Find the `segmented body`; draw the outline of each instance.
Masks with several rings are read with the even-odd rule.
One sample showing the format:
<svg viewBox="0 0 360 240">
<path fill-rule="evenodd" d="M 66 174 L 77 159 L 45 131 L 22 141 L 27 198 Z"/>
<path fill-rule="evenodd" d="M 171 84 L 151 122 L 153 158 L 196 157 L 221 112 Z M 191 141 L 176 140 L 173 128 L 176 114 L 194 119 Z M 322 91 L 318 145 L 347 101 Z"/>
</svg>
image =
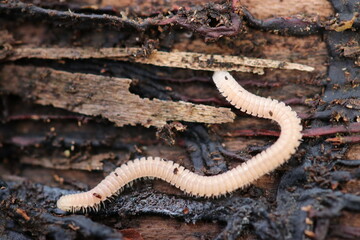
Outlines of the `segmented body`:
<svg viewBox="0 0 360 240">
<path fill-rule="evenodd" d="M 270 172 L 289 159 L 296 150 L 300 143 L 302 137 L 301 132 L 302 129 L 301 122 L 296 113 L 283 103 L 269 98 L 264 98 L 251 93 L 242 88 L 228 72 L 214 72 L 213 79 L 218 89 L 227 100 L 238 109 L 251 115 L 274 120 L 281 126 L 281 133 L 278 139 L 273 145 L 262 152 L 256 155 L 248 161 L 227 172 L 213 176 L 202 176 L 192 172 L 180 165 L 171 161 L 166 161 L 157 157 L 151 157 L 136 159 L 128 162 L 117 168 L 94 188 L 87 192 L 67 195 L 60 198 L 57 203 L 58 208 L 67 211 L 74 211 L 92 209 L 97 210 L 101 203 L 115 194 L 127 184 L 139 178 L 152 177 L 161 179 L 192 195 L 206 197 L 210 197 L 222 195 L 248 185 L 265 174 Z"/>
</svg>

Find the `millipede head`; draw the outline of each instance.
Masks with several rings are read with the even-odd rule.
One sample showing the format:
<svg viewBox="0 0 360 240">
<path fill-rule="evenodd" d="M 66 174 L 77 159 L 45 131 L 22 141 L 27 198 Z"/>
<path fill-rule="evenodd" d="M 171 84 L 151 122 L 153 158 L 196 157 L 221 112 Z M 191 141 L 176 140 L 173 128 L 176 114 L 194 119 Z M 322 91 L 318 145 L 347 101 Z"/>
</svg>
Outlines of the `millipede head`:
<svg viewBox="0 0 360 240">
<path fill-rule="evenodd" d="M 74 212 L 76 211 L 75 207 L 71 204 L 71 201 L 69 204 L 68 197 L 69 195 L 65 196 L 60 197 L 60 198 L 57 202 L 57 208 L 58 208 L 64 211 L 70 212 Z"/>
<path fill-rule="evenodd" d="M 225 83 L 227 82 L 234 81 L 234 79 L 230 74 L 229 72 L 223 71 L 215 71 L 213 75 L 213 80 L 217 87 L 221 86 Z"/>
</svg>

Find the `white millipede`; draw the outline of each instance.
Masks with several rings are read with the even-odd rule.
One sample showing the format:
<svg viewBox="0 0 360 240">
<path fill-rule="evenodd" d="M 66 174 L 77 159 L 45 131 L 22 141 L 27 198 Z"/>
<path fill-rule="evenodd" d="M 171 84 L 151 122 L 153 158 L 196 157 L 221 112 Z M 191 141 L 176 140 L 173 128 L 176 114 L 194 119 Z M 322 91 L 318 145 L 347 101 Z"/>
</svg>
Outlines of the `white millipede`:
<svg viewBox="0 0 360 240">
<path fill-rule="evenodd" d="M 295 152 L 301 141 L 302 136 L 301 132 L 302 128 L 301 122 L 296 113 L 282 102 L 254 95 L 242 88 L 228 72 L 215 72 L 213 76 L 213 80 L 221 93 L 231 104 L 242 111 L 255 116 L 274 120 L 281 126 L 281 134 L 277 141 L 270 147 L 233 169 L 221 174 L 213 176 L 200 176 L 171 161 L 166 161 L 158 157 L 145 157 L 130 161 L 117 168 L 95 187 L 89 191 L 80 193 L 62 196 L 57 202 L 57 207 L 65 211 L 75 211 L 92 209 L 97 211 L 101 203 L 115 195 L 127 184 L 139 178 L 152 177 L 161 179 L 192 195 L 204 197 L 212 197 L 225 194 L 247 185 L 265 174 L 270 172 L 289 159 L 291 155 Z"/>
</svg>

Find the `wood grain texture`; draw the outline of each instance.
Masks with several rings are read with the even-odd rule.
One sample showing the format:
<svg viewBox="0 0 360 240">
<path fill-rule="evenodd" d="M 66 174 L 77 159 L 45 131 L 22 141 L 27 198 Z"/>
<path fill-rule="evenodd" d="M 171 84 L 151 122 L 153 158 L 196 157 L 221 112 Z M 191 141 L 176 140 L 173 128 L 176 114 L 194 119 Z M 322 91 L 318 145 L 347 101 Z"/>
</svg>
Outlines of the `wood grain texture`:
<svg viewBox="0 0 360 240">
<path fill-rule="evenodd" d="M 154 50 L 154 51 L 145 55 L 143 48 L 54 48 L 43 48 L 24 47 L 13 49 L 5 59 L 13 61 L 24 58 L 53 59 L 86 59 L 91 58 L 110 59 L 134 62 L 145 64 L 149 64 L 157 66 L 170 67 L 198 70 L 218 71 L 222 70 L 231 71 L 249 72 L 262 75 L 265 69 L 278 69 L 295 70 L 311 72 L 315 69 L 313 67 L 301 64 L 275 60 L 237 56 L 213 54 L 209 54 L 190 52 L 167 52 Z M 7 56 L 0 51 L 0 60 L 2 55 Z"/>
<path fill-rule="evenodd" d="M 130 93 L 129 88 L 131 80 L 123 78 L 114 78 L 88 74 L 72 73 L 54 70 L 49 68 L 27 66 L 5 65 L 0 72 L 1 86 L 3 90 L 23 97 L 35 99 L 36 103 L 44 105 L 51 105 L 71 111 L 93 116 L 101 116 L 113 122 L 118 126 L 140 124 L 146 127 L 154 126 L 159 127 L 163 126 L 169 121 L 179 121 L 213 123 L 217 123 L 232 122 L 235 116 L 230 109 L 199 105 L 183 102 L 178 102 L 164 101 L 156 99 L 151 100 L 141 98 L 137 95 Z"/>
<path fill-rule="evenodd" d="M 129 225 L 134 225 L 137 227 L 133 227 L 141 234 L 144 239 L 175 239 L 192 240 L 211 239 L 215 236 L 221 232 L 221 226 L 219 224 L 206 222 L 188 223 L 184 223 L 175 219 L 169 218 L 166 219 L 165 224 L 163 218 L 158 216 L 142 216 L 141 220 L 129 219 Z"/>
<path fill-rule="evenodd" d="M 259 0 L 243 0 L 240 2 L 250 10 L 252 14 L 259 18 L 269 18 L 275 16 L 286 16 L 299 14 L 304 15 L 315 15 L 319 17 L 325 17 L 329 16 L 333 14 L 333 9 L 330 2 L 325 0 L 300 1 L 296 0 L 283 0 L 285 1 L 277 0 L 265 0 L 267 1 Z"/>
<path fill-rule="evenodd" d="M 64 157 L 51 157 L 53 158 L 45 157 L 37 157 L 25 156 L 20 158 L 20 162 L 24 164 L 39 165 L 47 168 L 64 169 L 77 169 L 90 171 L 93 170 L 103 170 L 103 161 L 114 158 L 113 154 L 107 153 L 95 154 L 91 156 L 84 156 L 82 161 L 75 161 L 71 158 L 67 156 L 66 151 L 64 151 Z M 70 155 L 70 151 L 68 150 L 68 151 Z"/>
</svg>

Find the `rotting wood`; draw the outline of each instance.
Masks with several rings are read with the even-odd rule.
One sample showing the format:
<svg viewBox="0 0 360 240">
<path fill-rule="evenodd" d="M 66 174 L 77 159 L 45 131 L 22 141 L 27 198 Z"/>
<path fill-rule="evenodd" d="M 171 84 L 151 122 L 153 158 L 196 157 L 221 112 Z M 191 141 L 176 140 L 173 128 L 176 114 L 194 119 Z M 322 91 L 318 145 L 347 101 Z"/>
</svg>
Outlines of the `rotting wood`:
<svg viewBox="0 0 360 240">
<path fill-rule="evenodd" d="M 93 116 L 101 116 L 113 122 L 118 126 L 140 124 L 146 127 L 154 126 L 159 127 L 163 126 L 169 121 L 180 121 L 210 123 L 216 123 L 233 122 L 235 115 L 230 109 L 224 108 L 220 108 L 183 102 L 176 102 L 142 98 L 129 92 L 129 87 L 132 80 L 124 78 L 115 78 L 89 74 L 71 73 L 54 70 L 50 68 L 27 66 L 5 65 L 0 72 L 0 85 L 3 90 L 27 98 L 35 99 L 36 103 L 44 105 L 51 105 L 71 111 Z"/>
<path fill-rule="evenodd" d="M 70 157 L 51 157 L 53 158 L 45 157 L 38 157 L 22 156 L 19 161 L 24 164 L 37 165 L 42 166 L 47 168 L 62 169 L 75 169 L 91 171 L 92 170 L 103 170 L 103 165 L 102 161 L 109 159 L 113 159 L 114 155 L 111 153 L 102 153 L 94 155 L 83 157 L 82 161 L 75 161 L 74 163 Z"/>
<path fill-rule="evenodd" d="M 266 3 L 262 0 L 242 0 L 241 2 L 242 6 L 246 6 L 248 10 L 250 8 L 253 15 L 260 19 L 264 19 L 274 17 L 274 15 L 279 16 L 287 16 L 299 15 L 310 16 L 321 19 L 329 16 L 334 14 L 334 11 L 330 1 L 322 0 L 301 1 L 295 0 L 280 1 L 276 0 L 266 0 Z"/>
<path fill-rule="evenodd" d="M 260 75 L 264 74 L 264 68 L 268 68 L 292 70 L 296 70 L 310 72 L 314 70 L 313 67 L 301 64 L 267 59 L 254 58 L 226 55 L 208 54 L 189 52 L 168 52 L 153 50 L 150 54 L 144 53 L 144 48 L 102 48 L 98 49 L 94 48 L 33 48 L 23 47 L 21 48 L 15 48 L 8 52 L 5 59 L 13 61 L 23 58 L 56 59 L 82 59 L 95 58 L 110 59 L 135 62 L 140 63 L 166 67 L 172 67 L 199 70 L 218 71 L 222 70 L 227 71 L 252 72 Z"/>
<path fill-rule="evenodd" d="M 230 196 L 233 203 L 237 203 L 243 199 L 249 197 L 258 203 L 265 203 L 265 208 L 254 207 L 253 210 L 261 209 L 261 214 L 250 215 L 251 224 L 233 224 L 243 222 L 244 216 L 238 213 L 241 208 L 252 209 L 248 202 L 242 202 L 236 206 L 230 206 L 235 212 L 227 216 L 221 221 L 210 217 L 206 219 L 206 223 L 215 222 L 228 234 L 239 232 L 238 238 L 248 239 L 247 234 L 251 234 L 250 238 L 271 238 L 278 239 L 282 237 L 276 233 L 290 233 L 289 237 L 300 239 L 303 235 L 303 228 L 314 230 L 317 234 L 319 229 L 342 235 L 337 224 L 328 226 L 324 224 L 306 225 L 304 212 L 296 213 L 297 209 L 305 204 L 314 206 L 313 210 L 323 211 L 324 207 L 334 213 L 334 208 L 337 215 L 328 215 L 324 218 L 308 217 L 311 221 L 325 220 L 334 223 L 340 222 L 344 227 L 355 226 L 353 219 L 360 219 L 357 211 L 342 211 L 338 210 L 343 200 L 334 195 L 335 191 L 324 187 L 318 188 L 318 184 L 309 179 L 310 171 L 318 166 L 318 169 L 325 168 L 329 164 L 340 161 L 339 159 L 349 159 L 344 154 L 346 149 L 360 144 L 344 144 L 331 148 L 331 144 L 324 141 L 325 137 L 316 137 L 315 140 L 304 139 L 302 153 L 275 173 L 267 176 L 246 190 Z M 224 39 L 217 43 L 212 44 L 204 43 L 196 34 L 188 38 L 178 38 L 176 42 L 164 47 L 172 50 L 226 54 L 250 53 L 254 56 L 264 56 L 269 59 L 278 59 L 302 63 L 314 66 L 320 71 L 311 76 L 306 73 L 289 71 L 267 71 L 265 78 L 240 74 L 236 74 L 249 82 L 265 84 L 257 88 L 253 85 L 249 85 L 250 89 L 266 96 L 270 95 L 276 98 L 287 99 L 291 96 L 305 96 L 312 99 L 315 103 L 306 111 L 305 107 L 294 103 L 296 110 L 303 114 L 307 112 L 317 115 L 324 113 L 322 119 L 306 119 L 307 127 L 319 127 L 331 125 L 331 111 L 325 110 L 335 104 L 323 105 L 322 101 L 318 102 L 324 94 L 320 89 L 311 93 L 303 87 L 311 85 L 314 78 L 318 79 L 322 88 L 335 91 L 335 87 L 350 89 L 352 87 L 344 83 L 353 84 L 353 76 L 344 68 L 351 69 L 350 73 L 357 73 L 351 67 L 353 58 L 349 59 L 345 56 L 332 55 L 336 61 L 334 68 L 344 71 L 331 71 L 332 81 L 324 81 L 328 75 L 327 69 L 329 61 L 333 58 L 328 55 L 323 36 L 331 37 L 332 33 L 328 31 L 323 34 L 318 34 L 311 37 L 301 38 L 278 36 L 267 31 L 259 32 L 248 27 L 247 33 L 234 39 Z M 187 215 L 186 220 L 180 217 L 178 224 L 169 222 L 169 212 L 166 206 L 179 206 L 179 199 L 192 200 L 187 197 L 174 192 L 168 185 L 156 181 L 139 183 L 130 200 L 136 202 L 130 206 L 123 201 L 123 195 L 117 203 L 113 202 L 111 206 L 123 206 L 128 207 L 120 214 L 118 209 L 108 211 L 114 216 L 125 216 L 116 218 L 116 222 L 109 222 L 110 215 L 96 215 L 96 221 L 100 223 L 105 222 L 107 226 L 117 229 L 132 227 L 140 228 L 145 217 L 151 215 L 161 216 L 163 221 L 154 224 L 148 231 L 160 236 L 172 236 L 169 230 L 175 224 L 177 229 L 182 228 L 185 222 L 195 222 L 199 214 L 208 212 L 222 216 L 224 211 L 214 213 L 213 208 L 208 211 L 202 207 L 218 202 L 223 209 L 228 198 L 209 201 L 197 200 L 204 204 L 195 211 L 192 204 L 187 206 L 191 211 Z M 98 46 L 113 46 L 109 40 L 103 40 L 98 36 L 107 35 L 123 36 L 123 32 L 115 31 L 103 31 L 98 27 L 94 33 L 90 34 L 76 27 L 57 29 L 57 23 L 64 27 L 63 21 L 46 25 L 35 22 L 31 17 L 27 22 L 12 15 L 5 27 L 15 33 L 17 42 L 37 46 L 73 46 L 78 42 L 80 47 L 89 46 L 89 42 L 94 43 Z M 58 222 L 44 220 L 40 221 L 30 221 L 30 225 L 24 225 L 22 218 L 12 215 L 13 203 L 26 203 L 28 207 L 20 206 L 27 211 L 35 206 L 42 207 L 33 211 L 35 215 L 41 212 L 47 212 L 57 215 L 52 207 L 48 197 L 37 187 L 32 192 L 28 185 L 20 184 L 25 189 L 17 188 L 11 189 L 9 198 L 5 200 L 1 218 L 6 230 L 11 229 L 21 237 L 31 235 L 35 238 L 51 237 L 48 226 L 64 226 L 55 233 L 60 233 L 70 231 L 74 238 L 85 237 L 81 235 L 82 229 L 75 231 L 68 228 L 68 222 L 75 219 L 70 219 L 66 216 L 54 219 Z M 58 171 L 61 177 L 65 177 L 65 185 L 57 185 L 48 179 L 52 177 L 54 171 L 44 168 L 40 169 L 29 165 L 16 165 L 16 174 L 24 178 L 28 182 L 42 183 L 47 186 L 74 187 L 81 190 L 81 184 L 95 186 L 94 177 L 102 173 L 83 173 L 79 171 Z M 301 4 L 308 4 L 311 8 L 305 7 L 298 8 L 292 1 L 251 1 L 248 9 L 259 18 L 300 14 L 308 17 L 310 13 L 328 16 L 326 8 L 321 7 L 315 8 L 315 1 L 295 2 Z M 134 137 L 131 142 L 147 150 L 141 154 L 155 155 L 149 151 L 150 147 L 157 155 L 182 162 L 187 161 L 188 167 L 192 167 L 183 148 L 174 146 L 168 147 L 161 144 L 143 143 L 144 139 L 150 139 L 153 135 L 153 130 L 141 133 L 141 139 L 136 141 Z M 244 137 L 232 138 L 224 137 L 219 140 L 226 143 L 226 148 L 238 152 L 242 150 L 247 153 L 255 153 L 252 146 L 266 146 L 273 138 L 261 136 L 253 138 Z M 210 129 L 244 129 L 246 122 L 254 123 L 254 128 L 262 128 L 277 129 L 268 122 L 259 121 L 255 118 L 247 118 L 243 116 L 234 123 L 214 126 Z M 173 91 L 188 96 L 201 98 L 208 97 L 206 89 L 211 87 L 205 84 L 200 85 L 206 90 L 196 93 L 199 84 L 176 84 Z M 169 4 L 168 1 L 139 1 L 132 4 L 141 13 L 151 14 L 155 6 L 162 12 L 167 12 L 161 4 Z M 339 176 L 349 172 L 356 173 L 357 169 L 353 167 L 349 168 L 339 164 L 322 174 L 315 173 L 321 182 L 328 180 L 332 174 Z M 18 149 L 9 157 L 3 157 L 3 166 L 7 171 L 14 172 L 14 164 L 20 155 L 27 155 L 27 150 Z M 42 121 L 23 120 L 7 121 L 3 127 L 10 129 L 15 125 L 24 130 L 33 126 L 32 124 L 40 125 Z M 355 32 L 347 31 L 341 34 L 340 42 L 330 38 L 328 44 L 329 50 L 350 42 L 345 36 L 356 39 Z M 349 190 L 351 185 L 360 186 L 356 179 L 344 179 L 339 184 L 338 191 L 357 194 L 359 189 Z M 170 201 L 164 203 L 162 197 L 145 201 L 144 196 L 150 196 L 154 193 L 146 186 L 164 186 L 156 188 L 155 193 L 165 193 L 165 196 L 170 196 Z M 198 229 L 198 221 L 194 226 L 192 223 L 192 232 L 197 233 L 191 238 L 207 238 L 206 234 L 211 238 L 216 238 L 207 231 Z M 14 103 L 10 97 L 8 103 L 4 102 L 4 109 L 10 109 L 11 118 L 14 109 L 21 107 L 22 103 Z M 73 120 L 51 120 L 50 124 L 46 122 L 43 123 L 45 129 L 55 122 L 66 126 L 73 125 Z M 143 131 L 143 127 L 135 128 L 122 128 L 124 135 L 119 135 L 119 140 L 129 142 L 128 138 L 123 136 L 134 130 Z M 349 80 L 333 87 L 337 76 L 341 77 L 343 72 Z M 60 8 L 52 1 L 45 1 L 46 8 L 50 10 Z M 3 153 L 18 145 L 6 143 L 3 148 Z M 177 37 L 183 33 L 174 28 L 169 35 Z M 143 36 L 148 39 L 153 37 L 160 40 L 165 41 L 157 36 L 146 32 Z M 62 9 L 72 9 L 73 2 L 63 4 Z M 93 128 L 103 132 L 104 124 L 93 125 Z M 159 211 L 148 213 L 152 202 Z M 229 166 L 235 167 L 237 162 L 230 159 L 226 159 Z M 124 29 L 125 35 L 130 35 L 132 40 L 136 37 L 131 34 L 132 30 Z M 109 149 L 113 151 L 114 147 L 101 144 L 99 149 Z M 321 197 L 321 191 L 330 191 L 328 198 Z M 337 216 L 350 213 L 354 217 L 351 219 Z M 46 146 L 39 148 L 32 147 L 36 155 Z M 120 37 L 119 44 L 126 46 L 131 41 L 123 41 Z M 22 108 L 36 114 L 31 107 L 23 105 Z M 91 231 L 94 227 L 81 222 L 79 226 L 87 226 Z M 128 216 L 136 210 L 141 210 L 134 217 Z M 360 148 L 352 153 L 357 159 Z M 350 3 L 353 1 L 339 2 L 339 6 Z M 144 2 L 151 6 L 146 9 L 142 8 Z M 265 87 L 267 83 L 279 85 L 272 87 Z M 65 39 L 69 35 L 73 35 L 72 41 Z M 224 223 L 228 220 L 232 220 L 226 228 Z M 69 176 L 77 175 L 78 182 Z M 316 202 L 325 203 L 325 206 L 318 206 Z M 195 42 L 202 42 L 202 47 L 197 46 Z M 143 190 L 145 194 L 139 196 L 139 190 Z M 190 76 L 183 74 L 179 74 L 180 78 Z M 93 0 L 85 0 L 84 6 Z M 79 63 L 74 62 L 72 67 L 77 67 Z M 249 45 L 237 44 L 247 41 Z M 334 10 L 328 1 L 331 13 Z M 346 201 L 351 206 L 357 203 Z M 21 196 L 28 196 L 23 202 Z M 11 223 L 14 221 L 18 222 L 14 227 Z M 268 15 L 260 15 L 266 10 Z M 319 238 L 329 238 L 320 234 Z M 295 88 L 300 91 L 287 91 Z M 214 51 L 214 47 L 218 47 L 219 51 Z M 49 61 L 40 61 L 45 65 Z M 309 167 L 304 172 L 304 165 Z M 4 237 L 12 235 L 4 233 Z M 261 8 L 257 13 L 255 8 Z M 24 60 L 21 63 L 33 61 Z M 321 109 L 315 109 L 318 104 Z M 88 13 L 95 14 L 95 10 Z M 140 37 L 139 44 L 143 43 Z M 176 208 L 177 213 L 182 211 Z M 106 230 L 105 225 L 100 227 Z M 156 72 L 154 68 L 149 71 Z M 54 146 L 48 150 L 53 151 Z M 312 195 L 307 194 L 307 189 Z M 304 196 L 300 200 L 298 196 Z M 214 227 L 209 225 L 208 229 Z M 342 9 L 349 9 L 347 6 Z M 346 106 L 342 105 L 346 111 Z M 133 218 L 133 222 L 128 221 Z M 9 98 L 4 96 L 5 100 Z M 93 41 L 89 41 L 92 37 Z M 6 164 L 10 160 L 10 164 Z"/>
<path fill-rule="evenodd" d="M 93 13 L 91 14 L 77 13 L 79 11 L 60 11 L 53 9 L 43 8 L 32 4 L 28 4 L 17 1 L 8 1 L 4 3 L 0 2 L 0 15 L 16 15 L 26 19 L 28 17 L 32 20 L 40 19 L 43 21 L 60 21 L 64 24 L 68 24 L 74 27 L 85 27 L 88 29 L 94 26 L 111 28 L 117 31 L 130 28 L 130 31 L 135 30 L 141 32 L 149 30 L 153 27 L 171 26 L 180 27 L 197 33 L 205 37 L 205 40 L 215 40 L 225 36 L 235 36 L 242 31 L 242 23 L 241 18 L 238 14 L 230 13 L 224 18 L 226 21 L 218 26 L 210 26 L 207 20 L 209 12 L 215 13 L 219 16 L 230 10 L 229 5 L 225 6 L 218 5 L 206 4 L 204 9 L 189 10 L 179 9 L 176 14 L 172 14 L 165 16 L 157 13 L 155 18 L 151 17 L 142 19 L 137 17 L 133 18 L 128 15 L 125 11 L 121 11 L 121 18 L 117 11 L 112 14 L 99 14 Z"/>
</svg>

